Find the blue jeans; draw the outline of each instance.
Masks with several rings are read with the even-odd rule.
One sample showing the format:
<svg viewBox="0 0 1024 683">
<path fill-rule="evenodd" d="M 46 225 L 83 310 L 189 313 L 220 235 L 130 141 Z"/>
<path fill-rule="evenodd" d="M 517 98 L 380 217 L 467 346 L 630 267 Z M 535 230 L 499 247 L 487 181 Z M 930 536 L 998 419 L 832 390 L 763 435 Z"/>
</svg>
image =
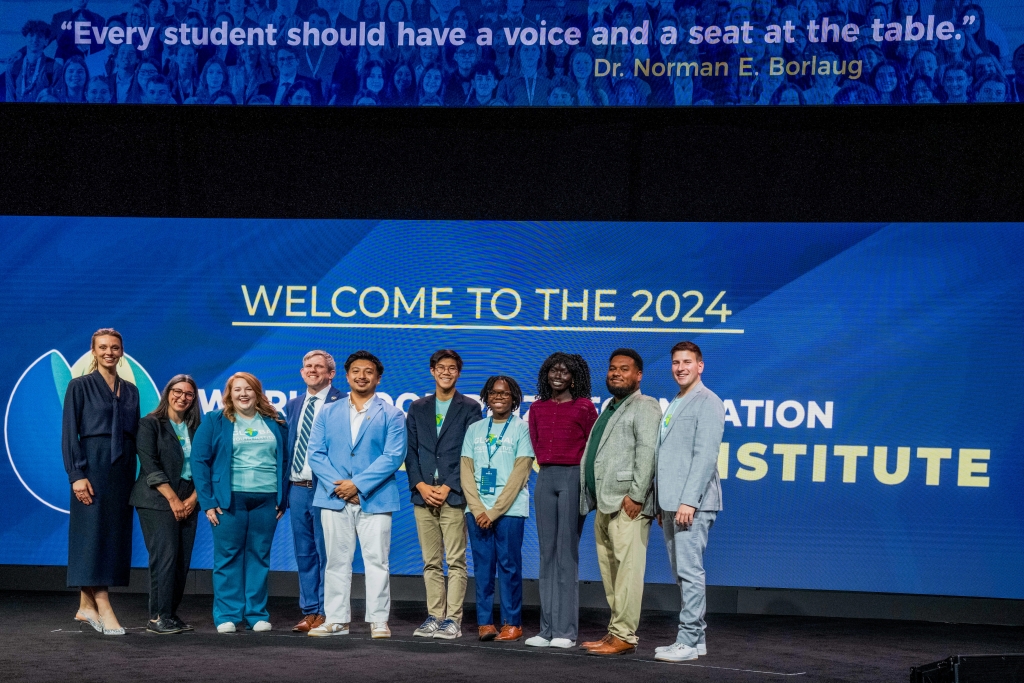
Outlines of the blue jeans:
<svg viewBox="0 0 1024 683">
<path fill-rule="evenodd" d="M 496 570 L 501 589 L 500 596 L 502 623 L 521 627 L 522 593 L 522 548 L 526 517 L 501 516 L 489 529 L 481 529 L 472 514 L 467 513 L 467 525 L 470 538 L 476 588 L 477 625 L 493 625 L 494 588 Z"/>
<path fill-rule="evenodd" d="M 324 600 L 324 573 L 326 565 L 326 551 L 320 513 L 320 509 L 314 509 L 312 505 L 315 489 L 292 485 L 290 489 L 289 500 L 290 519 L 294 545 L 294 552 L 298 570 L 300 607 L 304 615 L 325 615 Z"/>
<path fill-rule="evenodd" d="M 244 620 L 250 627 L 261 620 L 270 620 L 267 609 L 270 554 L 277 521 L 276 493 L 253 493 L 233 491 L 231 504 L 219 517 L 219 524 L 212 528 L 214 547 L 213 587 L 214 597 L 213 613 L 215 626 L 227 622 L 238 623 Z"/>
</svg>

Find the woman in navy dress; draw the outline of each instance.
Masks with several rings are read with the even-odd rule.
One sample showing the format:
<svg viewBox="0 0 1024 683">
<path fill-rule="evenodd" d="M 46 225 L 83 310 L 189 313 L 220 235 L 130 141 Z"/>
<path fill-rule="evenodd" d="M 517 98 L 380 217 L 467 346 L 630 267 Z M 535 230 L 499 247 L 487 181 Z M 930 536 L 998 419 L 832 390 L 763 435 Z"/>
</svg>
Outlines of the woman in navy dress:
<svg viewBox="0 0 1024 683">
<path fill-rule="evenodd" d="M 136 434 L 140 417 L 139 393 L 137 387 L 117 376 L 117 367 L 124 353 L 122 335 L 113 329 L 100 329 L 91 338 L 92 372 L 69 382 L 64 403 L 62 442 L 63 457 L 71 488 L 67 585 L 81 587 L 80 606 L 76 617 L 106 635 L 124 635 L 109 601 L 108 586 L 128 586 L 131 563 L 133 518 L 129 498 L 136 474 Z"/>
</svg>

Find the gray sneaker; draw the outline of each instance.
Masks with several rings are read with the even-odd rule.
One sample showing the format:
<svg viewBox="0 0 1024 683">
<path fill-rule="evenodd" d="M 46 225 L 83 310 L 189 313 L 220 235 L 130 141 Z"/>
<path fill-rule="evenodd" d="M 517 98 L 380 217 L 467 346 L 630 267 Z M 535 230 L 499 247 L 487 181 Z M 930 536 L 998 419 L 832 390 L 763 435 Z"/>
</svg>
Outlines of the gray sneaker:
<svg viewBox="0 0 1024 683">
<path fill-rule="evenodd" d="M 440 623 L 433 635 L 434 638 L 452 640 L 463 636 L 459 623 L 449 618 Z"/>
<path fill-rule="evenodd" d="M 414 632 L 413 635 L 419 637 L 424 637 L 429 638 L 434 637 L 440 626 L 441 622 L 433 616 L 429 616 Z"/>
</svg>

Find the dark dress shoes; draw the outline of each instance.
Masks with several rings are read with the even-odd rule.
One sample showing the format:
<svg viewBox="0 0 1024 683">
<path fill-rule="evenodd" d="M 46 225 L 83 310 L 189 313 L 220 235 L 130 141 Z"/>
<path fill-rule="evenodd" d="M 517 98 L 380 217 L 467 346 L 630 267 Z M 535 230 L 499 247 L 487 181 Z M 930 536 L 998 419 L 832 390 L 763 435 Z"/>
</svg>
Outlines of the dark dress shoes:
<svg viewBox="0 0 1024 683">
<path fill-rule="evenodd" d="M 151 633 L 162 635 L 175 634 L 180 633 L 184 630 L 181 625 L 171 618 L 167 618 L 159 617 L 158 619 L 149 621 L 146 630 Z"/>
<path fill-rule="evenodd" d="M 191 625 L 186 623 L 175 614 L 171 619 L 182 631 L 193 631 L 194 627 Z"/>
</svg>

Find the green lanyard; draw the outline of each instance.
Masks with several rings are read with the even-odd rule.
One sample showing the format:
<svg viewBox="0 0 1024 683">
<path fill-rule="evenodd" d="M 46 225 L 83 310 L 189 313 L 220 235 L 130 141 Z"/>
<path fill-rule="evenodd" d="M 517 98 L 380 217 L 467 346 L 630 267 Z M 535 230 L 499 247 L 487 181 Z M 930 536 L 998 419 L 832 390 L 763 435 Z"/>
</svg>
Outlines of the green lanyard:
<svg viewBox="0 0 1024 683">
<path fill-rule="evenodd" d="M 512 419 L 512 415 L 509 416 L 500 434 L 494 442 L 494 449 L 492 452 L 490 438 L 493 425 L 493 417 L 489 418 L 487 433 L 487 438 L 485 439 L 488 456 L 488 468 L 490 468 L 493 455 L 499 450 L 502 444 L 503 437 Z"/>
</svg>

